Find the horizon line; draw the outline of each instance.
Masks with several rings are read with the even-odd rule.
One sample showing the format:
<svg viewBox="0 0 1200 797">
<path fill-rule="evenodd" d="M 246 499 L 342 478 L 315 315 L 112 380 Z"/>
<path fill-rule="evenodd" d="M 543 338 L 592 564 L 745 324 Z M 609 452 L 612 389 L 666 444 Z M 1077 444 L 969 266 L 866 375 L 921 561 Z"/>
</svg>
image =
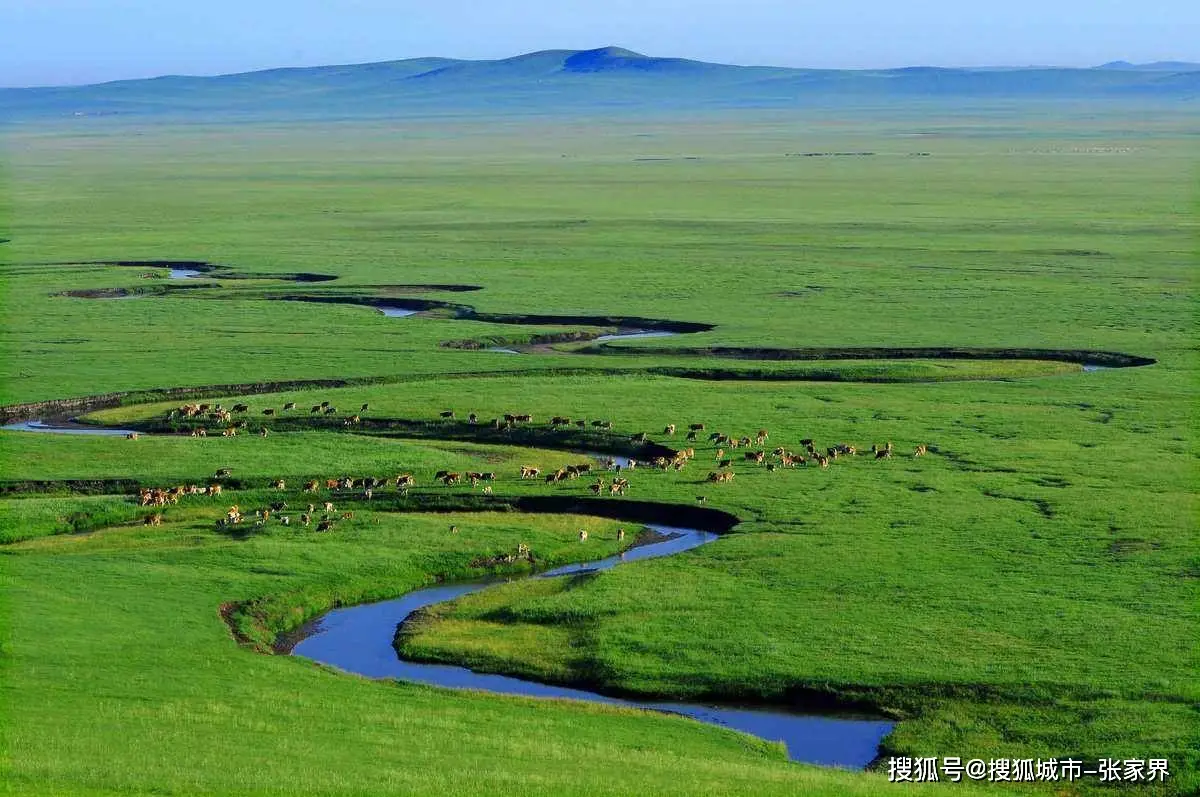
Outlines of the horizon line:
<svg viewBox="0 0 1200 797">
<path fill-rule="evenodd" d="M 734 63 L 676 56 L 661 56 L 647 55 L 616 45 L 580 49 L 562 48 L 547 48 L 496 58 L 464 58 L 434 55 L 414 56 L 381 60 L 262 67 L 235 71 L 200 74 L 186 73 L 167 73 L 117 78 L 92 82 L 32 84 L 20 85 L 0 84 L 0 90 L 75 88 L 177 78 L 211 79 L 273 72 L 356 67 L 424 60 L 440 60 L 464 63 L 496 63 L 549 53 L 579 53 L 606 50 L 620 50 L 640 58 L 683 61 L 741 68 L 773 69 L 818 72 L 882 72 L 906 69 L 937 69 L 962 71 L 1025 70 L 1075 70 L 1086 71 L 1100 69 L 1110 65 L 1127 65 L 1133 67 L 1175 63 L 1193 65 L 1200 71 L 1200 63 L 1181 59 L 1163 58 L 1152 61 L 1134 62 L 1117 59 L 1087 66 L 1073 66 L 1049 64 L 995 64 L 971 66 L 946 66 L 931 64 L 911 64 L 883 67 L 816 67 Z"/>
</svg>

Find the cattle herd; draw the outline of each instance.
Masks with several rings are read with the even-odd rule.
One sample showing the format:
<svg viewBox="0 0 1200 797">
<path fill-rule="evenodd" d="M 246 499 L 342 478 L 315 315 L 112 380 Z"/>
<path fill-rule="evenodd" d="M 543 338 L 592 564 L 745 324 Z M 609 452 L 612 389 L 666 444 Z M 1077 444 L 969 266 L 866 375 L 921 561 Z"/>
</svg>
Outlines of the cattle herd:
<svg viewBox="0 0 1200 797">
<path fill-rule="evenodd" d="M 735 435 L 713 430 L 706 438 L 714 448 L 714 466 L 701 483 L 726 484 L 735 478 L 733 450 L 744 449 L 740 462 L 761 467 L 768 472 L 814 464 L 824 470 L 840 458 L 857 456 L 858 448 L 843 442 L 820 449 L 812 438 L 799 440 L 800 452 L 779 446 L 767 452 L 768 429 L 758 429 L 754 435 Z M 542 480 L 549 485 L 591 476 L 594 466 L 604 469 L 586 488 L 594 495 L 625 496 L 631 485 L 626 474 L 639 468 L 681 472 L 698 457 L 694 446 L 675 450 L 661 445 L 662 454 L 645 460 L 608 458 L 597 464 L 586 462 L 556 468 L 544 475 L 541 465 L 523 464 L 515 475 L 519 480 Z M 333 498 L 371 501 L 379 491 L 394 488 L 395 494 L 405 498 L 418 481 L 411 472 L 388 477 L 364 477 L 344 476 L 304 481 L 301 493 L 316 496 L 324 511 L 318 516 L 316 503 L 307 503 L 307 510 L 299 514 L 299 525 L 310 526 L 316 518 L 318 532 L 331 530 L 339 520 L 353 518 L 353 512 L 335 513 Z M 247 424 L 243 416 L 250 412 L 250 406 L 240 402 L 227 409 L 218 404 L 185 404 L 167 413 L 167 418 L 223 423 L 222 436 L 233 436 Z M 217 497 L 223 492 L 219 480 L 231 476 L 231 468 L 220 468 L 210 483 L 139 489 L 139 506 L 156 508 L 176 504 L 184 496 Z M 291 525 L 287 501 L 275 501 L 246 515 L 235 504 L 216 522 L 219 528 L 238 526 L 247 521 L 262 527 L 273 519 L 283 525 Z M 439 470 L 431 481 L 444 487 L 466 484 L 486 495 L 492 495 L 499 476 L 494 472 Z M 551 429 L 573 426 L 612 430 L 613 422 L 554 416 L 547 423 Z M 506 430 L 535 422 L 532 414 L 506 414 L 491 421 L 493 427 Z M 892 458 L 893 442 L 871 445 L 870 456 L 876 460 Z M 686 426 L 685 441 L 696 442 L 707 430 L 703 422 Z M 328 400 L 311 406 L 310 414 L 333 415 L 338 411 Z M 369 406 L 365 402 L 357 413 L 344 419 L 345 426 L 358 425 Z M 629 442 L 639 445 L 649 443 L 649 432 L 641 431 L 629 436 Z M 267 486 L 279 493 L 288 490 L 285 479 L 269 479 Z M 663 427 L 663 438 L 673 438 L 679 427 L 674 422 Z M 161 511 L 144 517 L 145 525 L 161 525 Z M 443 422 L 457 418 L 452 409 L 438 413 Z M 206 437 L 207 429 L 201 425 L 190 430 L 192 436 Z M 912 457 L 928 454 L 927 445 L 916 445 Z M 284 403 L 278 414 L 296 410 L 296 402 Z M 264 408 L 261 415 L 269 417 L 277 414 L 276 408 Z M 468 424 L 478 423 L 477 413 L 467 414 Z M 701 494 L 696 500 L 704 504 L 708 497 Z M 129 439 L 138 439 L 137 433 L 130 433 Z"/>
</svg>

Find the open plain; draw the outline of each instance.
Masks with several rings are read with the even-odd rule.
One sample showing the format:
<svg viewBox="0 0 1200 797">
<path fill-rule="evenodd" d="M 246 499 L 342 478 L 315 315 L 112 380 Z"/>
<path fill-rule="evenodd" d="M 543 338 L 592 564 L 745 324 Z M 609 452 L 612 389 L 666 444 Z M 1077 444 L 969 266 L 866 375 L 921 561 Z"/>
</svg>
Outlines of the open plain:
<svg viewBox="0 0 1200 797">
<path fill-rule="evenodd" d="M 66 420 L 138 433 L 106 435 L 0 431 L 0 792 L 42 794 L 799 794 L 1109 792 L 1101 783 L 889 785 L 887 757 L 1170 759 L 1171 778 L 1146 792 L 1187 793 L 1200 789 L 1200 534 L 1197 522 L 1197 110 L 1194 103 L 1033 101 L 494 117 L 482 111 L 395 120 L 183 123 L 100 117 L 12 125 L 4 132 L 0 397 L 6 422 Z M 520 580 L 420 612 L 395 640 L 402 655 L 626 696 L 874 714 L 897 722 L 873 767 L 857 772 L 792 763 L 780 745 L 680 717 L 571 702 L 497 696 L 355 677 L 282 652 L 284 640 L 327 611 L 454 579 L 518 573 L 611 555 L 632 543 L 640 524 L 683 517 L 720 526 L 721 539 L 692 551 L 572 578 Z M 546 479 L 578 462 L 593 466 L 577 478 Z M 145 493 L 192 485 L 220 495 Z M 673 334 L 603 341 L 597 336 L 650 331 Z M 606 457 L 639 459 L 617 473 Z"/>
</svg>

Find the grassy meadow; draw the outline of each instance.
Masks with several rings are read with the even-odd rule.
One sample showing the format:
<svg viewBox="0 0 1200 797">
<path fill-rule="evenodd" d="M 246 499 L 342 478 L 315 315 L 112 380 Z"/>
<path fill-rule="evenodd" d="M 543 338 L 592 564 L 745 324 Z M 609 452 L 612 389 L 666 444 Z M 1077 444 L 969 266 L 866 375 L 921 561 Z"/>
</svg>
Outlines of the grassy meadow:
<svg viewBox="0 0 1200 797">
<path fill-rule="evenodd" d="M 630 453 L 633 433 L 697 455 L 684 471 L 631 470 L 628 500 L 726 511 L 741 521 L 717 542 L 675 557 L 627 564 L 589 579 L 516 581 L 427 611 L 400 636 L 405 655 L 625 694 L 790 705 L 869 705 L 900 721 L 881 752 L 904 756 L 1169 758 L 1168 794 L 1200 790 L 1200 523 L 1198 441 L 1196 110 L 1185 104 L 1145 116 L 1114 102 L 1089 106 L 777 111 L 529 120 L 472 117 L 388 122 L 176 126 L 91 119 L 5 130 L 0 255 L 0 405 L 126 392 L 84 421 L 159 432 L 180 400 L 154 390 L 214 385 L 205 402 L 251 406 L 237 437 L 143 433 L 139 439 L 0 431 L 0 793 L 457 794 L 907 794 L 921 787 L 887 783 L 886 765 L 852 773 L 790 763 L 779 745 L 683 719 L 565 702 L 516 699 L 365 680 L 270 651 L 272 642 L 332 607 L 398 595 L 426 583 L 494 571 L 493 560 L 527 543 L 540 566 L 610 555 L 626 522 L 573 512 L 521 513 L 504 501 L 545 496 L 586 499 L 589 477 L 555 484 L 516 477 L 521 464 L 555 470 L 591 450 Z M 790 361 L 714 356 L 711 348 L 932 347 L 1092 350 L 1153 358 L 1155 365 L 1084 372 L 1076 362 L 936 358 Z M 304 507 L 307 479 L 415 475 L 411 495 L 336 496 L 337 510 L 354 512 L 328 532 L 274 523 L 232 534 L 214 524 L 230 505 Z M 652 319 L 713 325 L 710 331 L 618 343 L 625 356 L 586 355 L 579 343 L 536 345 L 517 355 L 440 346 L 458 340 L 526 344 L 539 334 L 620 326 L 570 323 L 571 317 Z M 733 483 L 707 482 L 718 461 L 709 430 L 752 436 L 763 427 L 774 446 L 896 444 L 891 460 L 862 455 L 772 472 L 731 450 Z M 298 296 L 440 301 L 486 314 L 556 316 L 555 323 L 493 323 L 438 310 L 391 319 L 366 306 L 287 300 Z M 186 496 L 145 527 L 135 488 L 208 483 L 229 467 L 222 497 Z M 156 267 L 103 265 L 104 261 L 193 261 L 226 266 L 183 289 Z M 986 793 L 1111 792 L 1092 778 L 1075 784 L 980 784 Z M 433 482 L 445 470 L 496 471 L 495 496 Z M 508 413 L 532 413 L 534 423 L 497 435 L 485 422 Z M 126 298 L 72 298 L 63 291 L 135 291 Z M 589 421 L 585 429 L 548 427 L 554 414 Z M 327 283 L 270 278 L 296 272 L 337 276 Z M 263 383 L 321 379 L 352 382 L 324 387 Z M 323 400 L 340 409 L 331 419 L 307 411 Z M 706 434 L 686 444 L 682 430 L 702 421 Z M 363 424 L 341 423 L 364 403 Z"/>
</svg>

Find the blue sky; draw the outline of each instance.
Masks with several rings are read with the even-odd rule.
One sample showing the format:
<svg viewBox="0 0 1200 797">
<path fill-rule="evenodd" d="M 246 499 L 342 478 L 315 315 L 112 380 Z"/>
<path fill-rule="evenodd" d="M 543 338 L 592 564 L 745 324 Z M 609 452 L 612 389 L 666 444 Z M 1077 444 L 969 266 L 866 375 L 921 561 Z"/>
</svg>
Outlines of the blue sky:
<svg viewBox="0 0 1200 797">
<path fill-rule="evenodd" d="M 217 74 L 275 67 L 366 62 L 432 55 L 466 58 L 499 58 L 540 49 L 579 49 L 614 44 L 647 53 L 732 63 L 833 68 L 870 68 L 915 65 L 967 66 L 1036 64 L 1086 66 L 1113 60 L 1200 60 L 1200 0 L 847 0 L 807 3 L 799 0 L 515 0 L 179 0 L 0 0 L 0 86 L 76 84 L 168 74 Z"/>
</svg>

